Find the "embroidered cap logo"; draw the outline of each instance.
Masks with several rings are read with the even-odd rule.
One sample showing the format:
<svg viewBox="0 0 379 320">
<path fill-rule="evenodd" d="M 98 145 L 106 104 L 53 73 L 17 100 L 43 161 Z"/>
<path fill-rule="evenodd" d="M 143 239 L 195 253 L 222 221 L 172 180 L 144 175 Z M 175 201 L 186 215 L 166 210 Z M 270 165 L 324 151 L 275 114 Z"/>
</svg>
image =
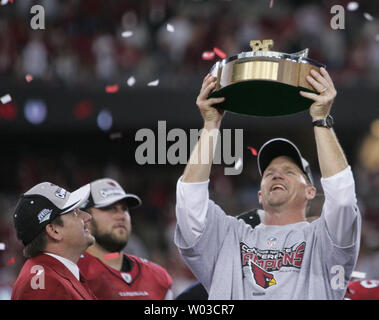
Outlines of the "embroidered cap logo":
<svg viewBox="0 0 379 320">
<path fill-rule="evenodd" d="M 37 215 L 40 224 L 44 222 L 45 221 L 49 220 L 50 216 L 52 212 L 52 209 L 43 209 L 43 210 L 39 212 L 38 217 Z"/>
</svg>

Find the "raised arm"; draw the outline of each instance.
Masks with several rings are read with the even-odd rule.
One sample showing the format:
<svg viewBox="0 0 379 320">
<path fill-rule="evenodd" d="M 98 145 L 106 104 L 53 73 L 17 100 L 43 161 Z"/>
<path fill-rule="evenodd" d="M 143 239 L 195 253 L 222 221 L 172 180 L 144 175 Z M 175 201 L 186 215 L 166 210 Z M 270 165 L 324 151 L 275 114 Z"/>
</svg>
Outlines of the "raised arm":
<svg viewBox="0 0 379 320">
<path fill-rule="evenodd" d="M 319 163 L 321 172 L 323 178 L 327 178 L 334 175 L 348 167 L 347 160 L 334 132 L 333 128 L 319 127 L 315 125 L 314 130 Z M 331 108 L 337 93 L 333 83 L 327 71 L 323 68 L 320 69 L 321 74 L 313 70 L 312 69 L 311 76 L 307 77 L 308 82 L 321 94 L 319 95 L 300 91 L 302 96 L 309 98 L 315 101 L 310 108 L 310 114 L 313 121 L 325 119 L 330 113 Z"/>
<path fill-rule="evenodd" d="M 314 131 L 320 168 L 322 176 L 321 182 L 325 193 L 325 202 L 323 208 L 323 216 L 326 222 L 327 228 L 334 244 L 341 247 L 347 247 L 359 241 L 360 229 L 360 217 L 356 199 L 354 178 L 343 151 L 332 128 L 314 126 Z M 311 93 L 301 92 L 302 96 L 309 98 L 315 101 L 310 108 L 310 114 L 313 121 L 324 119 L 329 115 L 336 93 L 333 83 L 328 73 L 325 69 L 321 68 L 320 73 L 313 71 L 307 78 L 308 82 L 321 94 L 319 95 Z"/>
<path fill-rule="evenodd" d="M 224 113 L 223 111 L 222 111 L 211 106 L 224 101 L 224 98 L 213 98 L 207 99 L 208 96 L 214 88 L 216 81 L 209 73 L 204 79 L 201 89 L 196 101 L 202 116 L 204 123 L 203 130 L 186 166 L 182 179 L 183 182 L 203 182 L 209 179 L 212 164 L 220 126 Z"/>
</svg>

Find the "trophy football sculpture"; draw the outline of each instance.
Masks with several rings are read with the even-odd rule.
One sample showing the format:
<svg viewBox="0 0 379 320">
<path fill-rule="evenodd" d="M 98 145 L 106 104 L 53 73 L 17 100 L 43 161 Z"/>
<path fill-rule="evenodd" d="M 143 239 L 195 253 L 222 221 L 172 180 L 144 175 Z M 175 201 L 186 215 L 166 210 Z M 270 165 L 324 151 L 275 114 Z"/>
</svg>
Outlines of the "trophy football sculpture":
<svg viewBox="0 0 379 320">
<path fill-rule="evenodd" d="M 273 40 L 255 40 L 250 42 L 252 51 L 244 52 L 217 62 L 211 69 L 210 73 L 217 78 L 215 90 L 208 97 L 225 97 L 225 101 L 214 106 L 238 114 L 269 117 L 289 115 L 303 111 L 309 108 L 313 101 L 303 97 L 299 94 L 299 90 L 317 93 L 307 81 L 306 77 L 312 69 L 318 70 L 325 65 L 308 58 L 308 49 L 292 54 L 270 51 L 273 46 Z"/>
</svg>

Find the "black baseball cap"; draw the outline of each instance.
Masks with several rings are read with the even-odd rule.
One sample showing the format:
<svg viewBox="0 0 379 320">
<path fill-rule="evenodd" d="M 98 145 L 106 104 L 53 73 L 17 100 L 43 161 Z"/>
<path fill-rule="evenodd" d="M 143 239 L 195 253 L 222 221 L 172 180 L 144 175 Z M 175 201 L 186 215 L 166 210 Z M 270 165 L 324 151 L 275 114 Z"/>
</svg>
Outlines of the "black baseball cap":
<svg viewBox="0 0 379 320">
<path fill-rule="evenodd" d="M 314 181 L 308 161 L 303 158 L 299 150 L 294 143 L 284 138 L 276 138 L 268 141 L 262 146 L 258 153 L 257 161 L 258 163 L 258 169 L 261 176 L 266 169 L 274 158 L 281 156 L 286 156 L 290 158 L 295 162 L 308 178 L 308 179 L 312 186 L 314 185 Z"/>
<path fill-rule="evenodd" d="M 49 182 L 44 182 L 36 185 L 26 192 L 21 195 L 15 208 L 13 217 L 14 219 L 14 225 L 17 233 L 17 237 L 26 245 L 32 241 L 45 227 L 48 224 L 58 216 L 68 213 L 81 206 L 88 198 L 90 191 L 90 185 L 88 184 L 70 193 L 63 188 Z"/>
<path fill-rule="evenodd" d="M 94 181 L 90 183 L 90 195 L 87 201 L 83 204 L 81 208 L 85 210 L 92 207 L 97 208 L 101 208 L 106 207 L 115 203 L 122 200 L 126 201 L 129 208 L 135 208 L 141 205 L 142 203 L 141 199 L 137 195 L 130 193 L 125 192 L 118 182 L 112 179 L 108 178 L 102 178 Z"/>
</svg>

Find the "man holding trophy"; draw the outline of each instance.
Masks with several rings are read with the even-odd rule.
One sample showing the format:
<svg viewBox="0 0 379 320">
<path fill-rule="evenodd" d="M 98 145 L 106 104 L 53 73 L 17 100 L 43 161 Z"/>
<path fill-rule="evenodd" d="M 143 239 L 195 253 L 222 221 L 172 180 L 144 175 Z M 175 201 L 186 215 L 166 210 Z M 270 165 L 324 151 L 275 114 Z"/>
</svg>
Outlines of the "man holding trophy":
<svg viewBox="0 0 379 320">
<path fill-rule="evenodd" d="M 208 186 L 215 146 L 224 113 L 218 106 L 233 103 L 228 97 L 212 96 L 212 92 L 222 87 L 222 75 L 216 73 L 205 77 L 196 102 L 204 122 L 202 134 L 191 155 L 183 174 L 178 180 L 176 210 L 177 222 L 175 242 L 188 266 L 208 291 L 209 299 L 229 300 L 252 299 L 343 299 L 349 279 L 357 261 L 359 249 L 361 218 L 357 204 L 353 174 L 335 134 L 330 113 L 336 93 L 332 80 L 326 70 L 322 67 L 317 69 L 311 68 L 303 78 L 309 87 L 301 86 L 298 95 L 311 101 L 309 111 L 313 125 L 319 163 L 322 176 L 321 182 L 325 195 L 325 200 L 320 218 L 310 223 L 305 218 L 307 203 L 315 197 L 316 191 L 308 162 L 304 159 L 295 144 L 284 138 L 272 139 L 264 144 L 259 151 L 257 159 L 261 181 L 258 199 L 265 213 L 263 221 L 254 229 L 245 223 L 227 214 L 209 198 Z M 263 64 L 249 65 L 250 69 L 266 68 L 267 57 Z M 280 65 L 272 68 L 276 78 L 280 71 Z"/>
</svg>

